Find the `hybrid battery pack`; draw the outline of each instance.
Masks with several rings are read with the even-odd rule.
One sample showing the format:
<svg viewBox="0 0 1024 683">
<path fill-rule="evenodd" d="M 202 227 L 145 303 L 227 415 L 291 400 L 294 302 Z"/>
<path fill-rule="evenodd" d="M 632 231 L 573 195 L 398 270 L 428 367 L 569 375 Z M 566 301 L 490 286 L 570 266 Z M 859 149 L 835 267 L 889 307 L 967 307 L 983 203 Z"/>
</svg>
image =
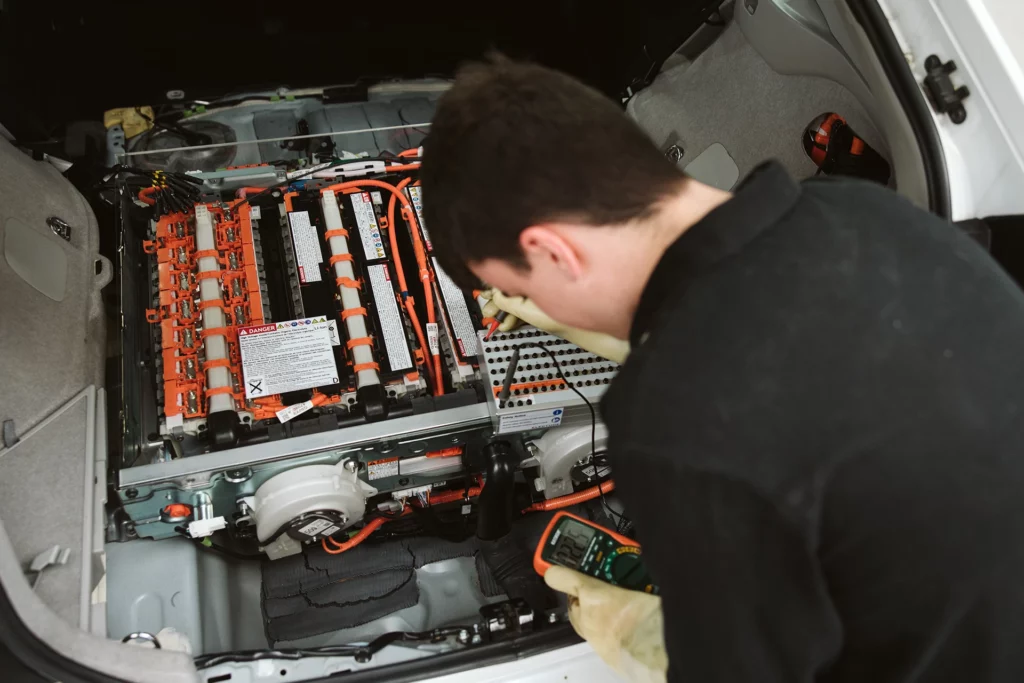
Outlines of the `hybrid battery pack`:
<svg viewBox="0 0 1024 683">
<path fill-rule="evenodd" d="M 456 286 L 439 265 L 422 218 L 422 196 L 414 165 L 393 164 L 407 170 L 405 175 L 374 172 L 367 177 L 340 183 L 314 177 L 279 188 L 243 188 L 232 196 L 207 188 L 189 197 L 155 195 L 158 200 L 142 249 L 151 261 L 152 297 L 146 312 L 158 357 L 154 359 L 155 395 L 159 403 L 152 432 L 177 443 L 174 450 L 184 455 L 301 433 L 431 410 L 442 397 L 442 405 L 479 402 L 480 390 L 478 329 L 482 329 L 480 311 L 471 297 Z M 320 166 L 315 174 L 334 177 Z"/>
</svg>

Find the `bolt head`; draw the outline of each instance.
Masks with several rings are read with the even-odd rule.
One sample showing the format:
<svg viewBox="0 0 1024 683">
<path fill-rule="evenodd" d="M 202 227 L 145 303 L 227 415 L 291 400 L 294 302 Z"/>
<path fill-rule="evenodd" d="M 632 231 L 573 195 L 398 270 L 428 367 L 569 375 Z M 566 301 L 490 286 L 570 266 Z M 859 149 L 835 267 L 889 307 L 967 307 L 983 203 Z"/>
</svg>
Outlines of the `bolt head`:
<svg viewBox="0 0 1024 683">
<path fill-rule="evenodd" d="M 464 644 L 470 641 L 470 634 L 468 630 L 462 629 L 458 634 L 458 641 Z"/>
<path fill-rule="evenodd" d="M 356 472 L 358 466 L 355 460 L 347 460 L 344 465 L 345 470 L 351 473 Z"/>
<path fill-rule="evenodd" d="M 548 615 L 548 622 L 552 624 L 557 623 L 558 619 L 558 615 L 553 612 Z"/>
<path fill-rule="evenodd" d="M 130 488 L 125 491 L 125 496 L 130 499 L 134 499 L 134 498 L 138 497 L 138 490 L 134 488 Z"/>
</svg>

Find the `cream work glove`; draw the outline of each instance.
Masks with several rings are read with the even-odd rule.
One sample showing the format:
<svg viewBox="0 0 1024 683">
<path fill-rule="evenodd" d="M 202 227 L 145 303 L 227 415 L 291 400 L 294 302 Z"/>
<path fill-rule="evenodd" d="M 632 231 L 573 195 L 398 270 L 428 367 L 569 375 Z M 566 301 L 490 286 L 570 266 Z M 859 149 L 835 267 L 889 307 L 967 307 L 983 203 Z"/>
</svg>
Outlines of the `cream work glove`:
<svg viewBox="0 0 1024 683">
<path fill-rule="evenodd" d="M 668 661 L 664 640 L 661 601 L 659 597 L 638 591 L 618 587 L 558 565 L 549 568 L 544 575 L 545 582 L 551 588 L 569 595 L 569 618 L 576 632 L 589 643 L 602 659 L 631 683 L 661 683 L 666 681 Z"/>
<path fill-rule="evenodd" d="M 497 329 L 506 332 L 516 327 L 521 321 L 549 333 L 567 340 L 590 352 L 621 364 L 629 354 L 630 346 L 628 342 L 603 333 L 594 332 L 566 326 L 556 321 L 546 314 L 530 300 L 522 297 L 508 297 L 496 289 L 488 289 L 481 293 L 480 298 L 487 301 L 482 307 L 484 317 L 494 318 L 500 310 L 509 314 Z"/>
</svg>

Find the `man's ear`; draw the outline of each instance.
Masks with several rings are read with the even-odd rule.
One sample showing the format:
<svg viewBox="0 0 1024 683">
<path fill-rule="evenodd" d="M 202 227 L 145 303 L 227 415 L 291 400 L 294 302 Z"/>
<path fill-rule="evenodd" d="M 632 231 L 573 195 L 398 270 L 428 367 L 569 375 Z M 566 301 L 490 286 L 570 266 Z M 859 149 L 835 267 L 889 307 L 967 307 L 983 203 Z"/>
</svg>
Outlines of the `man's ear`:
<svg viewBox="0 0 1024 683">
<path fill-rule="evenodd" d="M 575 280 L 579 279 L 583 273 L 583 265 L 580 254 L 573 245 L 557 227 L 549 225 L 530 226 L 520 233 L 519 243 L 531 268 L 548 268 L 553 267 L 561 272 L 570 279 Z"/>
</svg>

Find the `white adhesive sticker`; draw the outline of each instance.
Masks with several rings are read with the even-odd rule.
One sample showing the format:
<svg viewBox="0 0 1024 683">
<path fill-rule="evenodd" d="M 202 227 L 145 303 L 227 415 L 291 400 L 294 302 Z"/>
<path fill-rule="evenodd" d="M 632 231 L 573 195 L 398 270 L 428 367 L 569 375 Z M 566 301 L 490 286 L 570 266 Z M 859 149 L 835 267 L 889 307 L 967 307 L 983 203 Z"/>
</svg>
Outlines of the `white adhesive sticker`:
<svg viewBox="0 0 1024 683">
<path fill-rule="evenodd" d="M 386 257 L 372 202 L 369 193 L 363 192 L 350 195 L 353 207 L 358 230 L 367 260 L 378 260 Z"/>
<path fill-rule="evenodd" d="M 370 482 L 382 478 L 397 476 L 399 475 L 399 458 L 395 457 L 369 462 L 367 465 L 367 477 Z"/>
<path fill-rule="evenodd" d="M 433 263 L 448 315 L 448 320 L 460 350 L 464 357 L 470 357 L 478 355 L 478 342 L 476 333 L 464 294 L 441 268 L 435 257 Z"/>
<path fill-rule="evenodd" d="M 260 206 L 250 205 L 250 220 L 261 220 L 261 210 Z"/>
<path fill-rule="evenodd" d="M 332 346 L 341 346 L 341 340 L 338 333 L 337 320 L 333 319 L 329 319 L 327 324 L 329 338 Z"/>
<path fill-rule="evenodd" d="M 391 369 L 396 371 L 411 369 L 413 365 L 397 303 L 396 296 L 387 267 L 383 263 L 367 267 L 369 278 L 376 307 L 381 324 L 381 330 Z"/>
<path fill-rule="evenodd" d="M 333 525 L 326 529 L 322 531 L 322 535 L 326 537 L 332 536 L 340 530 L 340 527 Z"/>
<path fill-rule="evenodd" d="M 561 425 L 564 414 L 564 407 L 557 407 L 538 410 L 519 412 L 500 416 L 498 433 L 510 433 L 531 430 L 557 427 Z"/>
<path fill-rule="evenodd" d="M 280 422 L 284 423 L 313 408 L 313 403 L 311 399 L 302 403 L 289 406 L 275 413 Z"/>
<path fill-rule="evenodd" d="M 382 196 L 380 191 L 374 191 L 370 193 L 374 204 L 379 206 L 383 204 Z"/>
<path fill-rule="evenodd" d="M 432 245 L 431 240 L 423 219 L 422 187 L 418 186 L 411 186 L 406 189 L 413 205 L 427 251 L 432 251 Z"/>
<path fill-rule="evenodd" d="M 332 524 L 329 520 L 321 519 L 317 519 L 302 527 L 297 531 L 308 536 L 315 536 L 327 528 L 332 526 Z"/>
<path fill-rule="evenodd" d="M 323 259 L 319 238 L 315 228 L 310 221 L 308 212 L 304 211 L 290 212 L 288 215 L 300 279 L 302 283 L 322 281 L 321 266 Z"/>
<path fill-rule="evenodd" d="M 246 398 L 254 398 L 338 383 L 339 377 L 330 339 L 328 318 L 321 316 L 299 320 L 248 326 L 238 328 L 238 340 L 242 361 Z"/>
<path fill-rule="evenodd" d="M 437 323 L 427 323 L 426 330 L 427 342 L 431 355 L 439 355 L 438 332 L 438 327 Z"/>
<path fill-rule="evenodd" d="M 328 161 L 309 167 L 290 172 L 286 174 L 286 178 L 290 180 L 299 176 L 306 177 L 311 175 L 317 171 L 331 167 L 335 163 L 332 161 Z"/>
</svg>

